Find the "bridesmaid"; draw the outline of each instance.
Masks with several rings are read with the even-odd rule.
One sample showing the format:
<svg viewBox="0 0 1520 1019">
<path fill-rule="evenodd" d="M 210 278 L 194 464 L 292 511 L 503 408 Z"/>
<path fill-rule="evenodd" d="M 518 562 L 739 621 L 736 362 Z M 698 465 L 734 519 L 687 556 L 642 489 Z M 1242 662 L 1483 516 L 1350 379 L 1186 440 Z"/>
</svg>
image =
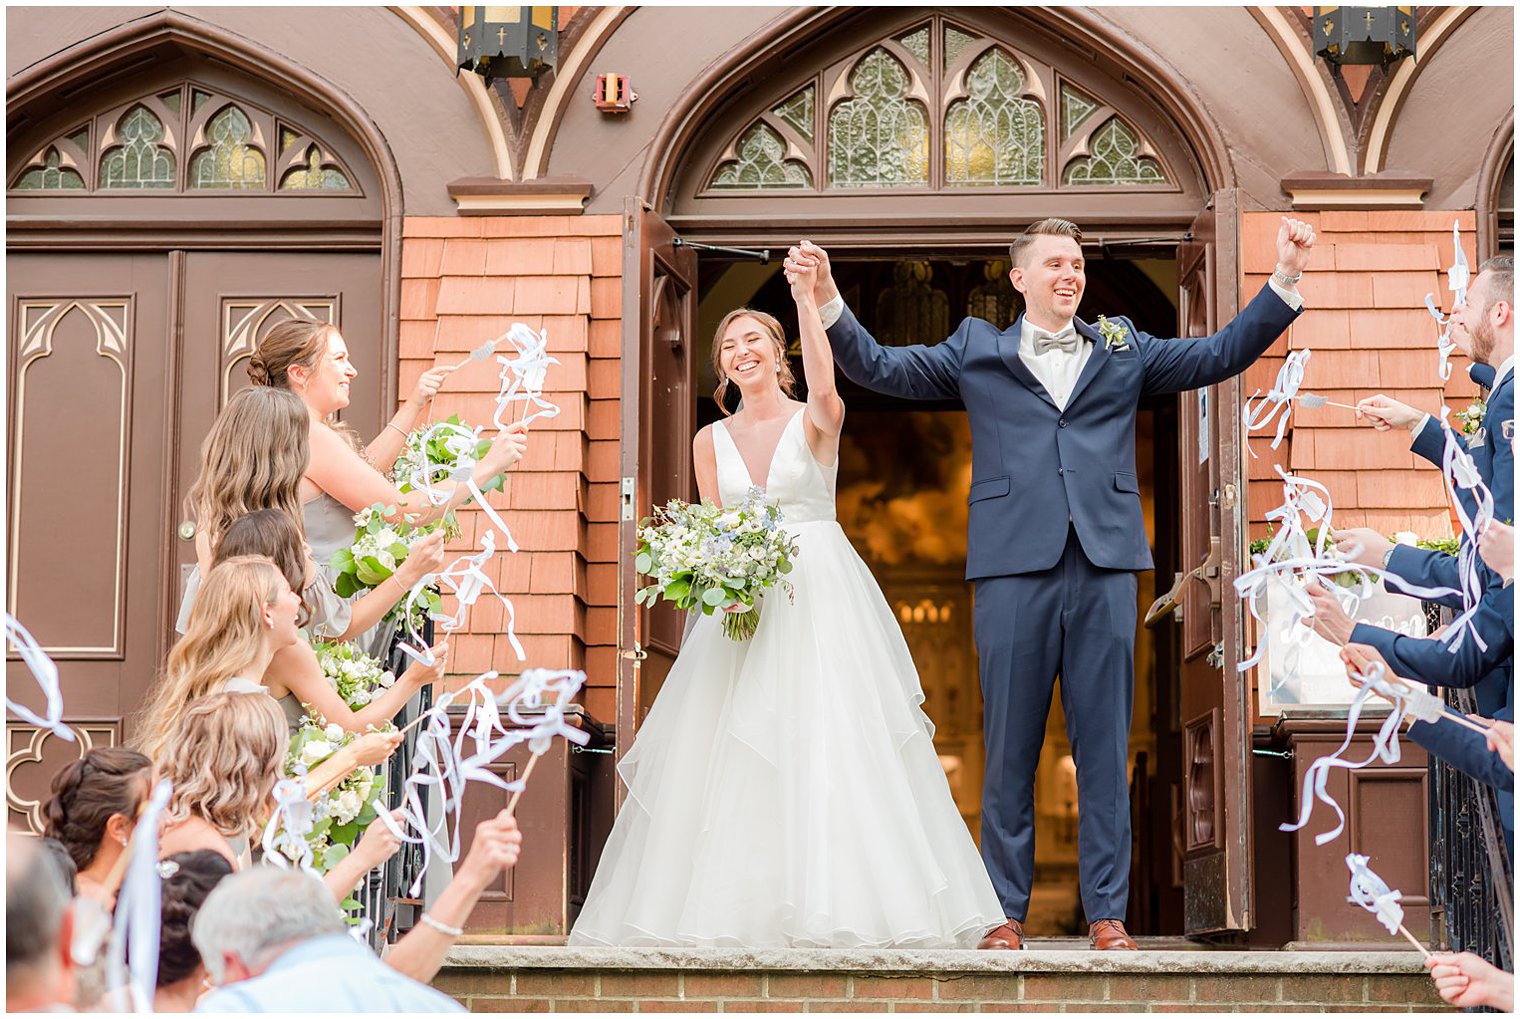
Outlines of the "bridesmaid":
<svg viewBox="0 0 1520 1019">
<path fill-rule="evenodd" d="M 271 673 L 270 665 L 280 650 L 297 645 L 311 651 L 295 627 L 300 604 L 284 575 L 268 558 L 244 555 L 224 561 L 212 569 L 192 614 L 186 635 L 170 652 L 164 675 L 150 695 L 137 740 L 144 753 L 157 762 L 170 733 L 193 703 L 221 691 L 267 694 L 277 699 L 291 730 L 298 726 L 309 704 L 327 721 L 354 733 L 390 721 L 412 695 L 441 676 L 447 661 L 447 647 L 437 647 L 434 666 L 415 663 L 393 685 L 358 712 L 351 711 L 318 670 L 298 673 L 290 684 Z M 354 744 L 362 758 L 358 764 L 380 763 L 400 741 L 399 734 L 367 734 Z"/>
<path fill-rule="evenodd" d="M 271 793 L 282 772 L 290 737 L 279 707 L 267 697 L 225 691 L 202 699 L 187 710 L 166 742 L 163 755 L 156 760 L 157 776 L 173 783 L 159 844 L 160 860 L 183 852 L 210 850 L 222 856 L 238 871 L 251 865 L 251 840 L 260 836 L 263 823 L 273 807 Z M 383 823 L 371 823 L 348 856 L 326 874 L 323 881 L 340 903 L 370 870 L 394 854 L 400 843 Z"/>
<path fill-rule="evenodd" d="M 186 497 L 186 513 L 198 522 L 197 563 L 188 580 L 176 629 L 183 634 L 202 578 L 210 568 L 214 552 L 229 528 L 249 512 L 266 509 L 280 510 L 299 525 L 301 518 L 300 486 L 310 462 L 310 424 L 306 406 L 291 393 L 265 387 L 255 387 L 235 393 L 216 420 L 202 445 L 200 474 Z M 303 568 L 303 580 L 294 586 L 301 591 L 311 613 L 309 624 L 317 638 L 332 640 L 352 640 L 373 627 L 423 575 L 438 569 L 443 560 L 443 536 L 436 535 L 420 540 L 394 575 L 394 584 L 381 585 L 350 603 L 334 594 L 328 575 L 313 563 Z M 336 542 L 326 555 L 352 542 L 353 528 L 351 517 L 335 530 Z M 282 661 L 276 666 L 288 670 L 293 664 Z"/>
<path fill-rule="evenodd" d="M 105 888 L 105 882 L 131 838 L 139 811 L 149 792 L 151 764 L 145 755 L 124 747 L 96 747 L 62 769 L 52 780 L 52 795 L 46 805 L 43 835 L 61 842 L 76 866 L 79 893 L 90 896 L 109 909 L 114 901 L 116 888 Z"/>
<path fill-rule="evenodd" d="M 384 476 L 404 447 L 407 429 L 416 425 L 450 369 L 435 369 L 423 375 L 411 397 L 365 449 L 352 429 L 334 416 L 349 404 L 350 381 L 357 375 L 343 338 L 335 327 L 310 320 L 290 320 L 269 331 L 250 360 L 248 374 L 255 387 L 294 391 L 308 411 L 310 461 L 300 485 L 305 533 L 317 562 L 326 571 L 332 553 L 353 541 L 353 515 L 376 504 L 397 509 L 392 519 L 419 525 L 435 521 L 471 497 L 467 485 L 445 480 L 432 487 L 449 495 L 443 503 L 435 506 L 423 492 L 402 493 Z M 472 478 L 480 487 L 522 459 L 527 429 L 515 424 L 497 434 L 489 453 L 475 465 Z M 389 650 L 389 632 L 361 642 L 364 651 Z"/>
</svg>

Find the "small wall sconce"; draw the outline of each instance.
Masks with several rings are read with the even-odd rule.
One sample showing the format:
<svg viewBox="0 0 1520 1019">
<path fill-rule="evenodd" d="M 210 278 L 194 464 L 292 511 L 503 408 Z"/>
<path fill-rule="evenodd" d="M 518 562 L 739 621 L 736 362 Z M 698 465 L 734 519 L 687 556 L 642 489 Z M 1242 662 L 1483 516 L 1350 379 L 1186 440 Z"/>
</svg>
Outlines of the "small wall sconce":
<svg viewBox="0 0 1520 1019">
<path fill-rule="evenodd" d="M 630 111 L 632 103 L 638 99 L 638 94 L 631 89 L 628 75 L 609 73 L 596 76 L 593 97 L 597 109 L 604 113 L 622 114 Z"/>
</svg>

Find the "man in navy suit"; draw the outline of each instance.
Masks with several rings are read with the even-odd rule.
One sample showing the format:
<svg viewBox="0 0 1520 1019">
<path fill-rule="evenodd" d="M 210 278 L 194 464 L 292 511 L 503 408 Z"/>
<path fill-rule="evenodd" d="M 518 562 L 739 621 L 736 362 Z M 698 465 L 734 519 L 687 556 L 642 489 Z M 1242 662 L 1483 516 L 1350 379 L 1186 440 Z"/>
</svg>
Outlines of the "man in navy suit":
<svg viewBox="0 0 1520 1019">
<path fill-rule="evenodd" d="M 981 941 L 984 948 L 1020 949 L 1034 872 L 1034 778 L 1054 684 L 1058 673 L 1079 791 L 1079 861 L 1082 898 L 1093 948 L 1135 948 L 1125 929 L 1131 842 L 1127 771 L 1132 706 L 1138 571 L 1153 568 L 1134 459 L 1136 409 L 1142 395 L 1179 392 L 1220 382 L 1245 371 L 1298 316 L 1302 302 L 1295 288 L 1315 239 L 1309 224 L 1285 219 L 1277 239 L 1278 265 L 1273 279 L 1233 321 L 1211 337 L 1165 340 L 1141 332 L 1128 318 L 1100 316 L 1095 327 L 1075 317 L 1086 284 L 1080 230 L 1067 220 L 1049 219 L 1033 224 L 1011 246 L 1011 282 L 1024 298 L 1026 310 L 1008 330 L 972 317 L 940 344 L 890 347 L 879 345 L 837 294 L 825 251 L 805 241 L 788 252 L 789 267 L 818 267 L 817 298 L 838 365 L 849 379 L 869 389 L 906 399 L 958 400 L 966 408 L 973 438 L 973 480 L 970 487 L 967 579 L 975 582 L 974 625 L 980 665 L 988 764 L 983 797 L 982 853 L 1008 920 Z"/>
</svg>

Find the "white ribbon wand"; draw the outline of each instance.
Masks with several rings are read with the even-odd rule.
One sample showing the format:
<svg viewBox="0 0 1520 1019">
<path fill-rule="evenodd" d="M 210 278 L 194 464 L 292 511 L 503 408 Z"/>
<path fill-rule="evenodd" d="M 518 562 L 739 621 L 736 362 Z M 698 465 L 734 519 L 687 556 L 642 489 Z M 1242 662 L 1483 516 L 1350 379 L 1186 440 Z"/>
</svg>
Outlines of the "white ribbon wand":
<svg viewBox="0 0 1520 1019">
<path fill-rule="evenodd" d="M 484 592 L 489 591 L 502 603 L 505 621 L 505 634 L 520 662 L 525 660 L 525 651 L 515 632 L 515 606 L 497 588 L 483 569 L 484 564 L 496 553 L 494 533 L 488 530 L 481 534 L 483 547 L 480 552 L 462 556 L 440 573 L 424 575 L 407 595 L 404 616 L 410 619 L 413 606 L 425 587 L 436 580 L 457 598 L 458 604 L 453 615 L 436 612 L 430 614 L 445 633 L 455 632 L 465 624 L 469 610 Z M 414 659 L 426 665 L 433 665 L 433 657 L 421 635 L 414 629 L 408 633 L 414 643 L 399 642 L 397 646 Z"/>
<path fill-rule="evenodd" d="M 1341 757 L 1350 747 L 1360 715 L 1369 698 L 1378 691 L 1373 684 L 1372 679 L 1381 680 L 1383 672 L 1381 663 L 1373 663 L 1349 707 L 1345 740 L 1335 752 L 1315 759 L 1306 772 L 1301 797 L 1300 815 L 1296 822 L 1280 824 L 1280 830 L 1286 832 L 1297 831 L 1307 826 L 1316 800 L 1330 806 L 1336 813 L 1338 820 L 1334 828 L 1315 836 L 1316 845 L 1323 845 L 1337 838 L 1344 829 L 1346 815 L 1326 789 L 1331 769 L 1338 768 L 1357 770 L 1379 759 L 1388 764 L 1397 764 L 1401 757 L 1397 731 L 1405 716 L 1405 706 L 1402 698 L 1395 699 L 1393 708 L 1374 737 L 1372 751 L 1364 760 L 1357 762 L 1346 761 Z"/>
<path fill-rule="evenodd" d="M 1368 856 L 1353 853 L 1346 856 L 1345 861 L 1351 874 L 1348 902 L 1358 905 L 1372 913 L 1391 934 L 1401 934 L 1420 951 L 1423 957 L 1429 958 L 1430 953 L 1423 945 L 1403 924 L 1404 913 L 1401 901 L 1401 891 L 1390 889 L 1386 882 L 1370 869 Z"/>
<path fill-rule="evenodd" d="M 58 738 L 71 742 L 76 739 L 72 729 L 62 721 L 64 707 L 57 665 L 39 646 L 28 630 L 14 617 L 7 612 L 4 616 L 6 634 L 11 644 L 42 690 L 46 703 L 45 718 L 7 697 L 5 702 L 8 709 L 23 720 L 50 731 Z"/>
<path fill-rule="evenodd" d="M 518 552 L 518 547 L 507 525 L 489 504 L 483 491 L 477 484 L 473 476 L 476 464 L 475 451 L 481 437 L 482 427 L 471 429 L 442 420 L 429 426 L 420 436 L 420 451 L 422 462 L 413 472 L 409 480 L 412 488 L 423 492 L 432 505 L 439 506 L 448 502 L 452 493 L 437 487 L 439 481 L 450 480 L 467 488 L 476 504 L 505 538 L 511 551 Z M 454 465 L 434 464 L 428 457 L 427 448 L 435 435 L 444 435 L 445 446 L 456 455 Z"/>
<path fill-rule="evenodd" d="M 507 807 L 509 816 L 514 813 L 527 781 L 540 757 L 549 750 L 556 735 L 579 745 L 589 742 L 589 734 L 565 721 L 565 712 L 586 681 L 586 673 L 573 670 L 530 669 L 524 672 L 503 694 L 500 701 L 506 705 L 507 715 L 518 728 L 510 730 L 501 725 L 496 699 L 471 705 L 471 713 L 478 711 L 481 717 L 475 728 L 476 754 L 461 761 L 461 772 L 466 780 L 479 779 L 513 793 Z M 521 776 L 507 783 L 483 767 L 512 747 L 523 742 L 528 742 L 531 756 Z M 467 716 L 466 730 L 462 730 L 456 752 L 460 750 L 471 716 Z M 494 742 L 488 734 L 494 731 L 502 733 Z"/>
<path fill-rule="evenodd" d="M 308 795 L 304 776 L 283 778 L 276 782 L 272 795 L 276 805 L 266 823 L 261 841 L 264 861 L 287 869 L 293 864 L 303 871 L 315 874 L 313 866 L 313 851 L 307 837 L 313 830 L 316 819 L 316 806 Z"/>
<path fill-rule="evenodd" d="M 1493 496 L 1481 479 L 1475 464 L 1447 422 L 1449 408 L 1443 405 L 1441 409 L 1441 425 L 1444 433 L 1443 474 L 1451 503 L 1457 513 L 1462 529 L 1468 540 L 1461 543 L 1458 556 L 1458 570 L 1464 609 L 1449 625 L 1446 635 L 1440 639 L 1447 644 L 1449 653 L 1456 653 L 1467 631 L 1480 649 L 1487 650 L 1487 645 L 1473 622 L 1482 598 L 1483 584 L 1478 565 L 1478 538 L 1493 520 Z M 1458 493 L 1459 488 L 1471 492 L 1474 503 L 1474 513 L 1470 516 Z"/>
<path fill-rule="evenodd" d="M 1470 276 L 1470 268 L 1461 241 L 1459 222 L 1453 221 L 1454 262 L 1448 269 L 1448 287 L 1454 294 L 1453 308 L 1465 305 Z M 1441 328 L 1438 340 L 1439 365 L 1437 370 L 1442 381 L 1449 380 L 1451 372 L 1450 355 L 1456 348 L 1450 337 L 1451 323 L 1450 317 L 1442 314 L 1435 302 L 1433 294 L 1427 294 L 1425 301 L 1427 309 Z"/>
<path fill-rule="evenodd" d="M 1280 446 L 1289 423 L 1293 401 L 1297 396 L 1303 381 L 1306 364 L 1312 352 L 1307 348 L 1289 353 L 1280 369 L 1273 387 L 1253 407 L 1252 402 L 1260 393 L 1259 389 L 1246 402 L 1243 414 L 1244 427 L 1249 432 L 1265 427 L 1276 417 L 1277 424 L 1271 448 L 1275 450 Z M 1248 442 L 1247 447 L 1252 457 L 1257 457 Z"/>
<path fill-rule="evenodd" d="M 156 785 L 134 828 L 128 853 L 131 858 L 116 903 L 108 957 L 109 972 L 113 975 L 111 990 L 118 990 L 126 984 L 134 1011 L 152 1013 L 156 984 L 162 913 L 161 879 L 158 868 L 160 822 L 172 793 L 172 783 L 165 778 Z"/>
<path fill-rule="evenodd" d="M 513 403 L 523 403 L 522 423 L 529 424 L 540 417 L 551 418 L 561 413 L 558 406 L 541 398 L 548 366 L 561 363 L 547 353 L 547 331 L 535 331 L 521 323 L 515 323 L 503 338 L 516 350 L 515 356 L 498 355 L 497 360 L 502 366 L 499 377 L 501 383 L 494 420 L 498 428 L 505 427 L 504 418 Z M 527 410 L 529 403 L 535 408 L 530 414 Z"/>
</svg>

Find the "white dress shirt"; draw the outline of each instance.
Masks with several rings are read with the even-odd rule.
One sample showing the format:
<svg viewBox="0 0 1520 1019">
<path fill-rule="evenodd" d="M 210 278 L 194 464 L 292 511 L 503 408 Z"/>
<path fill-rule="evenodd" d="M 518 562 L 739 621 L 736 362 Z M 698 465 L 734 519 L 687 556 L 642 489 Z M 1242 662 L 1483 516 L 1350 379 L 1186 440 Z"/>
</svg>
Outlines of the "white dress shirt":
<svg viewBox="0 0 1520 1019">
<path fill-rule="evenodd" d="M 1514 358 L 1512 354 L 1511 357 L 1507 358 L 1497 367 L 1495 377 L 1492 385 L 1489 389 L 1490 393 L 1499 387 L 1505 377 L 1513 371 Z M 1426 412 L 1409 426 L 1411 435 L 1418 436 L 1424 429 L 1426 425 L 1431 419 L 1431 414 Z"/>
<path fill-rule="evenodd" d="M 1070 352 L 1060 349 L 1049 349 L 1040 354 L 1035 352 L 1035 332 L 1044 332 L 1023 317 L 1018 356 L 1050 395 L 1057 408 L 1064 411 L 1076 382 L 1092 353 L 1093 342 L 1078 334 L 1078 349 Z M 825 330 L 836 323 L 845 307 L 842 296 L 836 296 L 818 309 Z M 1295 291 L 1283 287 L 1274 279 L 1269 279 L 1269 287 L 1295 311 L 1302 307 L 1302 296 Z M 1075 328 L 1069 319 L 1053 335 L 1060 337 Z"/>
</svg>

